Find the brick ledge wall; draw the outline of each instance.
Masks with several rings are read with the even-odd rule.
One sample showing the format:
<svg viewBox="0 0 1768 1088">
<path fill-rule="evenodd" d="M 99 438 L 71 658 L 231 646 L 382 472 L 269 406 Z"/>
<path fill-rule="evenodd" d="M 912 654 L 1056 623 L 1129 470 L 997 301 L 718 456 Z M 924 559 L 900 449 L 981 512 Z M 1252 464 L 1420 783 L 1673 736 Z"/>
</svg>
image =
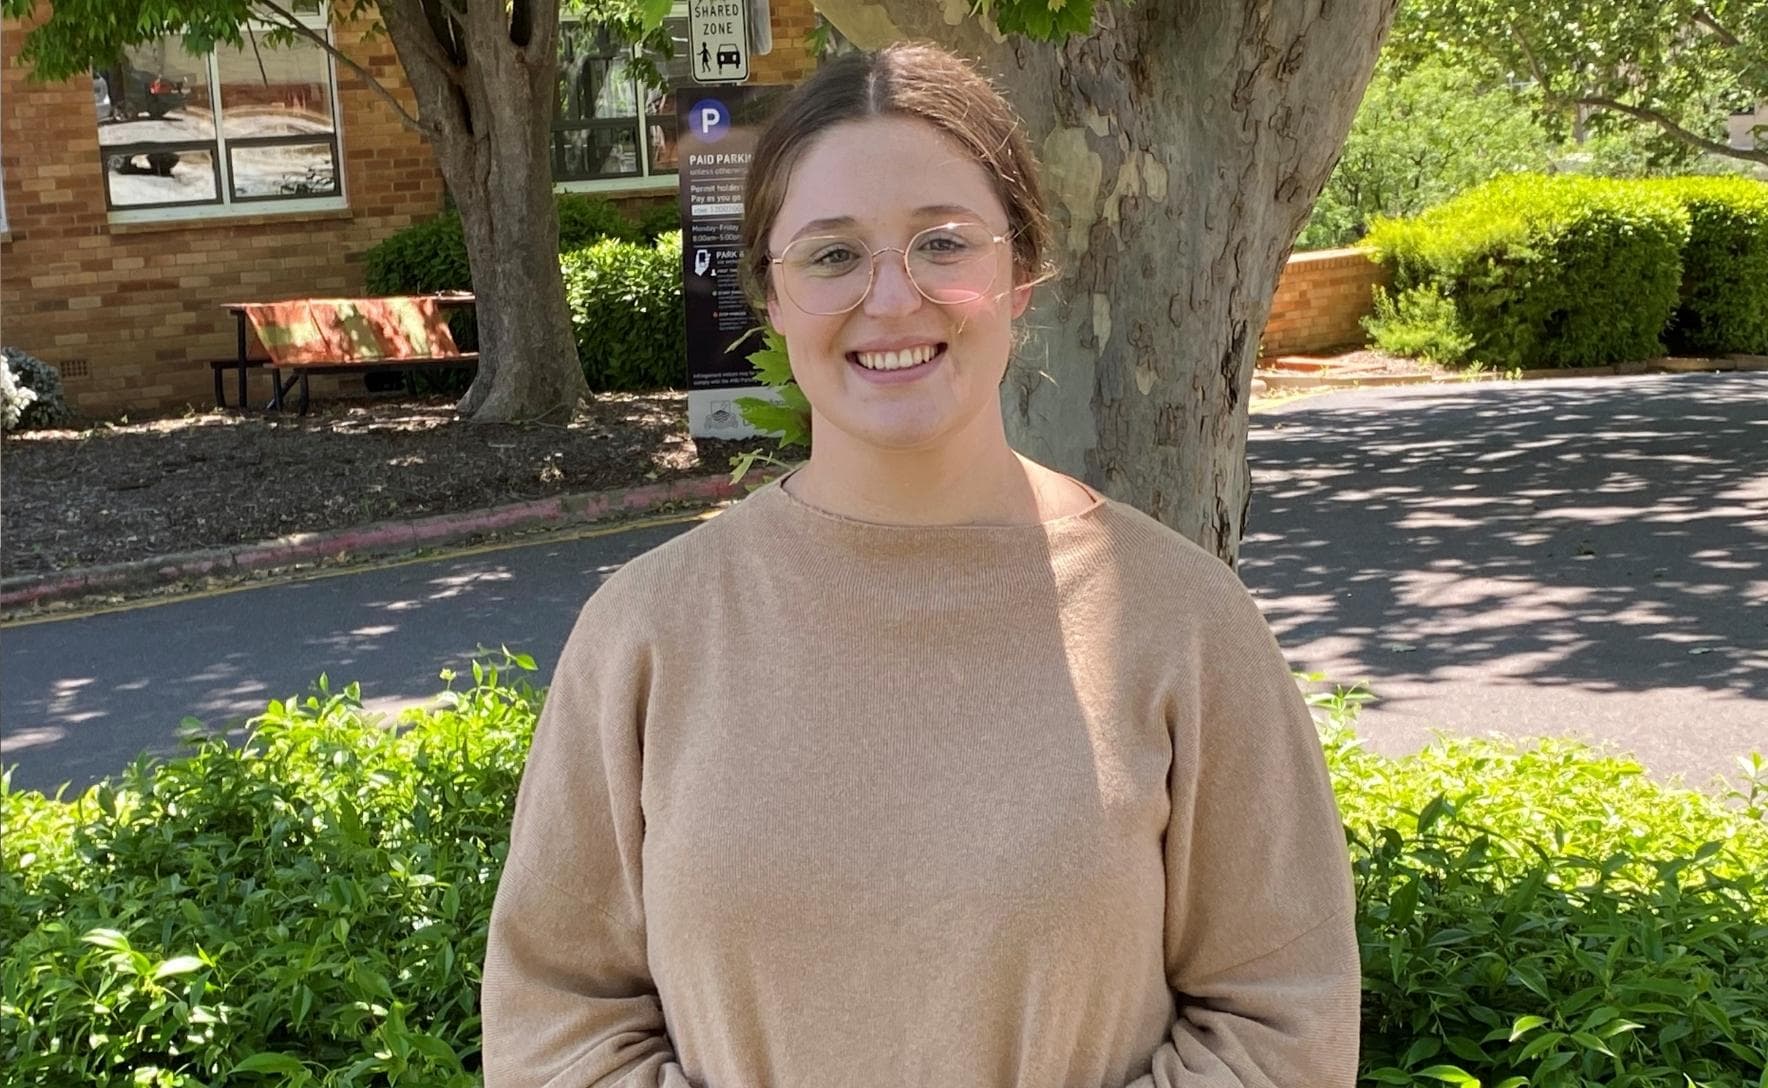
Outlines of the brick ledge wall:
<svg viewBox="0 0 1768 1088">
<path fill-rule="evenodd" d="M 1293 254 L 1281 276 L 1261 342 L 1261 355 L 1267 356 L 1360 346 L 1368 340 L 1359 322 L 1373 311 L 1373 289 L 1388 282 L 1388 273 L 1372 260 L 1367 249 L 1347 248 Z"/>
</svg>

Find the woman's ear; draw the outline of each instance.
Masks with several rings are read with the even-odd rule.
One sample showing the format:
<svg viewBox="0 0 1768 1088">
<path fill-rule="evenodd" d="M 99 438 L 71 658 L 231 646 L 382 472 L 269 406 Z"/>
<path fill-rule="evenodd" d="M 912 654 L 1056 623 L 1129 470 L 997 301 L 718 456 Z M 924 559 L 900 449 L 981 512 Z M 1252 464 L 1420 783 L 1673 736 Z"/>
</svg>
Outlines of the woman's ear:
<svg viewBox="0 0 1768 1088">
<path fill-rule="evenodd" d="M 1029 306 L 1033 288 L 1030 283 L 1014 287 L 1012 305 L 1012 315 L 1015 319 L 1020 318 Z"/>
</svg>

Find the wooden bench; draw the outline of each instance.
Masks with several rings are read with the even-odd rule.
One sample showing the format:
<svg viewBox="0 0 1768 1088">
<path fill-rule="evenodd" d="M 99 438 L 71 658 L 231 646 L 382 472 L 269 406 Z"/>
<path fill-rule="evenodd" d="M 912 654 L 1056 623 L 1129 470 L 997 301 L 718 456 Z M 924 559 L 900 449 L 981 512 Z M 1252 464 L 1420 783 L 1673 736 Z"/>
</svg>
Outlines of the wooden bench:
<svg viewBox="0 0 1768 1088">
<path fill-rule="evenodd" d="M 455 294 L 366 298 L 290 299 L 266 302 L 230 302 L 222 305 L 237 318 L 237 351 L 234 358 L 211 361 L 217 407 L 227 408 L 223 372 L 230 369 L 237 372 L 239 408 L 249 408 L 247 377 L 249 369 L 270 368 L 273 392 L 266 410 L 282 410 L 286 396 L 298 382 L 300 387 L 299 414 L 305 415 L 310 405 L 309 376 L 315 374 L 398 369 L 410 376 L 420 367 L 477 367 L 478 353 L 460 351 L 448 328 L 445 310 L 474 303 L 472 294 Z"/>
</svg>

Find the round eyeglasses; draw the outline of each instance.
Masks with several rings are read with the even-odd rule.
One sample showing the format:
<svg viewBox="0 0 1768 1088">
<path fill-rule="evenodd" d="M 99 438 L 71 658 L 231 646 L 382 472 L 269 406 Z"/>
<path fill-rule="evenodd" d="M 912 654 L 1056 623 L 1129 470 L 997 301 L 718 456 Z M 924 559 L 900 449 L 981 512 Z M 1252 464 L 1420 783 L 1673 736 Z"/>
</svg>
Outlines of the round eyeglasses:
<svg viewBox="0 0 1768 1088">
<path fill-rule="evenodd" d="M 861 305 L 876 279 L 876 259 L 886 253 L 900 253 L 909 283 L 929 302 L 945 305 L 969 303 L 982 298 L 993 285 L 997 270 L 993 248 L 1008 239 L 977 222 L 957 221 L 930 227 L 915 234 L 905 247 L 871 248 L 856 235 L 830 234 L 797 238 L 769 260 L 775 271 L 776 284 L 787 299 L 808 314 L 826 316 L 845 314 Z"/>
</svg>

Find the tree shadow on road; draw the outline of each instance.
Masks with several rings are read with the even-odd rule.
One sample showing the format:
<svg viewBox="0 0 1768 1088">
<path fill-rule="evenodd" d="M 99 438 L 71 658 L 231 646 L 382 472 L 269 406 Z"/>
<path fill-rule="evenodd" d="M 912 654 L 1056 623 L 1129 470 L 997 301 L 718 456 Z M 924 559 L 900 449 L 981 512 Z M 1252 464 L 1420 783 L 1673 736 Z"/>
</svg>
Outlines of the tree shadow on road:
<svg viewBox="0 0 1768 1088">
<path fill-rule="evenodd" d="M 1240 573 L 1267 603 L 1267 617 L 1285 645 L 1315 644 L 1362 665 L 1370 678 L 1431 677 L 1475 669 L 1533 684 L 1572 685 L 1599 691 L 1693 688 L 1768 699 L 1768 375 L 1706 374 L 1613 384 L 1589 381 L 1406 391 L 1374 408 L 1364 399 L 1295 404 L 1255 419 L 1249 449 L 1255 491 Z"/>
</svg>

